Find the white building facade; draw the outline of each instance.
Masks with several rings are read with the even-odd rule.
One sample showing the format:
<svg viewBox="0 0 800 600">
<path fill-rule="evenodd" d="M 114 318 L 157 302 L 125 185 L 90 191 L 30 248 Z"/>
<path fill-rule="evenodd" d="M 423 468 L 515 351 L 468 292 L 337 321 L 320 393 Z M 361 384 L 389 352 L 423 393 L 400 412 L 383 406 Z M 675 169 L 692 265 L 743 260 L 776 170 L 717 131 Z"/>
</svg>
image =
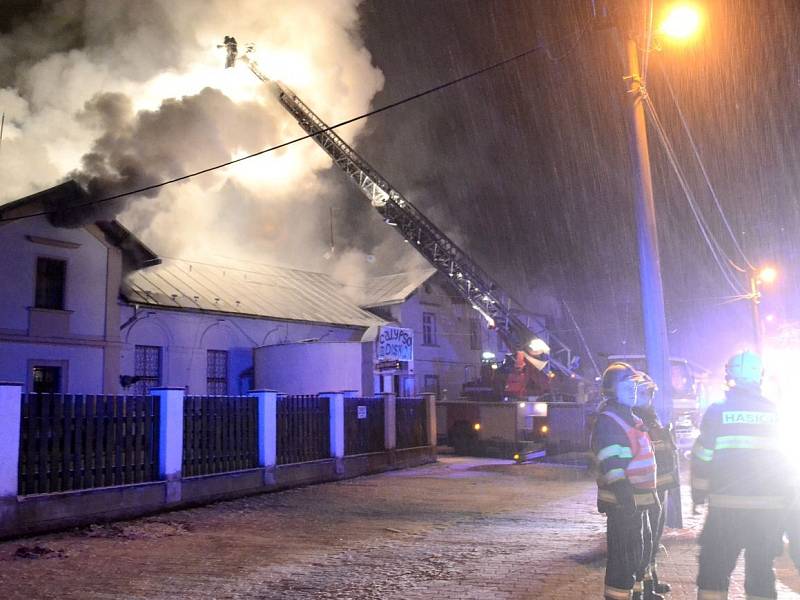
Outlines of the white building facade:
<svg viewBox="0 0 800 600">
<path fill-rule="evenodd" d="M 346 389 L 365 395 L 391 391 L 402 396 L 434 391 L 440 399 L 457 399 L 464 383 L 479 376 L 481 352 L 497 346 L 478 314 L 451 291 L 446 280 L 432 269 L 368 279 L 363 289 L 348 288 L 323 274 L 234 261 L 218 264 L 159 258 L 116 221 L 65 227 L 71 202 L 82 197 L 78 186 L 70 182 L 0 208 L 0 248 L 7 260 L 0 262 L 0 276 L 5 292 L 0 298 L 0 380 L 23 382 L 25 391 L 89 394 L 145 393 L 157 386 L 180 387 L 195 395 L 243 394 L 258 386 L 296 395 Z M 377 341 L 388 332 L 409 338 L 409 348 L 399 355 L 387 354 Z M 56 210 L 55 216 L 28 216 Z"/>
</svg>

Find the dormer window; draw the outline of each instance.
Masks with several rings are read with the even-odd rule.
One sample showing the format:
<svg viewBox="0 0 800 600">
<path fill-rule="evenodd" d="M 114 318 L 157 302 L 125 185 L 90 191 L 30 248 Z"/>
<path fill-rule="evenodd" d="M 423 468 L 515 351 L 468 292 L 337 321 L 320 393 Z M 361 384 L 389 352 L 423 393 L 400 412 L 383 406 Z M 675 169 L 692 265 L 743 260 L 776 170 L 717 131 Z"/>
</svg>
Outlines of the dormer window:
<svg viewBox="0 0 800 600">
<path fill-rule="evenodd" d="M 65 291 L 66 261 L 57 259 L 39 257 L 37 260 L 35 302 L 35 308 L 58 310 L 65 310 Z"/>
</svg>

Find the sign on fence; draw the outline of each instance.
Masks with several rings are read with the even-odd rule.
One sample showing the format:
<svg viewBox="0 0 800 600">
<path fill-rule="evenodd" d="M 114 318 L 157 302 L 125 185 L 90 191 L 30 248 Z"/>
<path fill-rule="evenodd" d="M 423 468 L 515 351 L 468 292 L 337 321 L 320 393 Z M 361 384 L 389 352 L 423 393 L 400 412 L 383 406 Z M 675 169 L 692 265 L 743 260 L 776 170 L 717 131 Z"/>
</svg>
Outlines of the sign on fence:
<svg viewBox="0 0 800 600">
<path fill-rule="evenodd" d="M 377 361 L 404 361 L 409 362 L 413 360 L 413 330 L 409 329 L 388 326 L 380 327 L 377 346 Z"/>
<path fill-rule="evenodd" d="M 358 405 L 357 408 L 357 419 L 366 419 L 367 417 L 367 406 L 363 405 Z"/>
</svg>

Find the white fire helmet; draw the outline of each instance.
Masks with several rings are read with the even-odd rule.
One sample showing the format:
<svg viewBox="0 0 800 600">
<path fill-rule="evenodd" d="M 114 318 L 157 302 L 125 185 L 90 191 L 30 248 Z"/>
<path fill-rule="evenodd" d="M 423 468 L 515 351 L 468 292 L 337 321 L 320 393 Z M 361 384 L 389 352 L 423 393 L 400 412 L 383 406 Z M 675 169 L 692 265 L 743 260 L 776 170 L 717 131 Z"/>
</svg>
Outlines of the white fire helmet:
<svg viewBox="0 0 800 600">
<path fill-rule="evenodd" d="M 621 362 L 617 362 L 610 365 L 603 373 L 601 387 L 601 393 L 605 398 L 630 407 L 646 403 L 645 399 L 638 394 L 638 387 L 643 381 L 639 372 L 634 369 L 631 365 Z"/>
<path fill-rule="evenodd" d="M 763 377 L 763 365 L 760 356 L 752 351 L 745 351 L 736 354 L 731 357 L 726 364 L 726 379 L 729 385 L 733 386 L 737 385 L 741 386 L 760 387 Z"/>
</svg>

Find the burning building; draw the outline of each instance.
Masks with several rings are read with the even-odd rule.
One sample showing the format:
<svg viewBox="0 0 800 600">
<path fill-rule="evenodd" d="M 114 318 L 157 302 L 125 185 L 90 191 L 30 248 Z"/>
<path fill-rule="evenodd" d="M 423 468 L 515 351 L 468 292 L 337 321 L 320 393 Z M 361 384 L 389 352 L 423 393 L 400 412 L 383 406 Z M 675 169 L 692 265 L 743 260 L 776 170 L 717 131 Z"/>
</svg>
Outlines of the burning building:
<svg viewBox="0 0 800 600">
<path fill-rule="evenodd" d="M 0 379 L 22 381 L 29 391 L 72 393 L 145 393 L 154 386 L 183 387 L 196 394 L 238 394 L 262 386 L 289 393 L 313 393 L 347 388 L 366 395 L 388 391 L 408 395 L 427 390 L 457 397 L 461 384 L 475 376 L 487 333 L 466 303 L 454 296 L 431 268 L 364 280 L 359 286 L 346 286 L 326 274 L 229 259 L 221 263 L 160 257 L 115 220 L 88 221 L 80 214 L 86 199 L 79 185 L 69 182 L 0 207 L 0 242 L 7 258 L 0 267 L 5 292 L 0 303 Z"/>
</svg>

